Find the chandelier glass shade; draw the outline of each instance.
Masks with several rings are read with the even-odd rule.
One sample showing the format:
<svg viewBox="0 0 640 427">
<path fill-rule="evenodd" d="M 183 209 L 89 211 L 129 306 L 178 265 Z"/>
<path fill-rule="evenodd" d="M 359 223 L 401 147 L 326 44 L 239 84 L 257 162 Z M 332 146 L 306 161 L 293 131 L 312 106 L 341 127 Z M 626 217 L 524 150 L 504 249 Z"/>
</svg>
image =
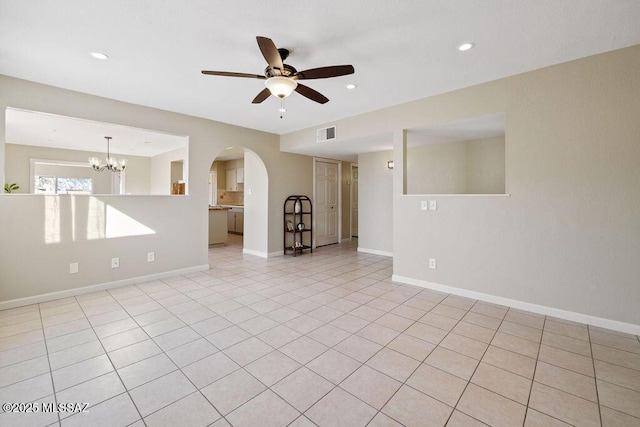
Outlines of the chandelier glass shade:
<svg viewBox="0 0 640 427">
<path fill-rule="evenodd" d="M 121 172 L 125 170 L 126 166 L 126 159 L 121 159 L 119 160 L 114 157 L 110 156 L 110 141 L 113 137 L 105 136 L 105 138 L 107 141 L 107 155 L 105 164 L 97 157 L 90 157 L 88 160 L 91 167 L 95 170 L 100 172 L 106 169 L 112 172 Z"/>
<path fill-rule="evenodd" d="M 265 82 L 265 86 L 270 90 L 271 94 L 277 97 L 282 98 L 288 97 L 297 87 L 297 82 L 291 78 L 279 76 L 268 78 Z"/>
</svg>

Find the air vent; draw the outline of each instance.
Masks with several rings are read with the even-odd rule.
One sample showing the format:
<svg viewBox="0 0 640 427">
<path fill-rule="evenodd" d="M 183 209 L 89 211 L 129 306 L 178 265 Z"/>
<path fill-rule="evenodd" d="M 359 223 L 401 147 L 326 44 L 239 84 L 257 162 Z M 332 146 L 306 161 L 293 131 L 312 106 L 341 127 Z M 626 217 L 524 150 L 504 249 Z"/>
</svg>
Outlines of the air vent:
<svg viewBox="0 0 640 427">
<path fill-rule="evenodd" d="M 335 126 L 331 126 L 331 127 L 319 129 L 317 131 L 317 142 L 323 142 L 333 140 L 337 139 L 336 138 L 336 128 Z"/>
</svg>

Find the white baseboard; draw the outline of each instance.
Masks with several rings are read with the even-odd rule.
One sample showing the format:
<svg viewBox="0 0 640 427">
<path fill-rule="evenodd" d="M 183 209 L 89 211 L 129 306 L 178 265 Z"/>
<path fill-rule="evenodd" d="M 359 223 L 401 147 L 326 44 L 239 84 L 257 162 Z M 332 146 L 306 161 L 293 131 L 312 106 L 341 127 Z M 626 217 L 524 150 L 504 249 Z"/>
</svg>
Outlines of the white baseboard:
<svg viewBox="0 0 640 427">
<path fill-rule="evenodd" d="M 255 256 L 263 258 L 268 258 L 268 254 L 266 252 L 262 252 L 248 249 L 243 248 L 243 254 L 246 254 Z"/>
<path fill-rule="evenodd" d="M 197 266 L 142 276 L 110 282 L 58 291 L 54 292 L 0 302 L 0 310 L 2 310 L 55 300 L 114 288 L 141 283 L 173 276 L 196 272 L 209 270 L 210 266 L 207 264 Z"/>
<path fill-rule="evenodd" d="M 373 254 L 376 255 L 386 256 L 389 257 L 393 257 L 393 253 L 391 252 L 377 250 L 373 249 L 370 249 L 359 247 L 357 249 L 358 252 Z"/>
<path fill-rule="evenodd" d="M 632 324 L 575 312 L 544 306 L 526 302 L 459 288 L 425 281 L 404 276 L 392 275 L 392 281 L 408 284 L 437 291 L 510 307 L 539 314 L 551 316 L 572 321 L 627 333 L 635 335 L 640 335 L 640 325 Z"/>
</svg>

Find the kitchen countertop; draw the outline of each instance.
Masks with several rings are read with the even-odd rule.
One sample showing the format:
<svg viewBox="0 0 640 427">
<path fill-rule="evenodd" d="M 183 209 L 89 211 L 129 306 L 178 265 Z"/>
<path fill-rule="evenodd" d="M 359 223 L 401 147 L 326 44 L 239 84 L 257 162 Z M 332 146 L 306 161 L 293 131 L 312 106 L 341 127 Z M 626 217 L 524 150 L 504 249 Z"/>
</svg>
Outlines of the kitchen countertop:
<svg viewBox="0 0 640 427">
<path fill-rule="evenodd" d="M 232 207 L 226 206 L 209 206 L 209 210 L 230 210 L 231 208 Z"/>
</svg>

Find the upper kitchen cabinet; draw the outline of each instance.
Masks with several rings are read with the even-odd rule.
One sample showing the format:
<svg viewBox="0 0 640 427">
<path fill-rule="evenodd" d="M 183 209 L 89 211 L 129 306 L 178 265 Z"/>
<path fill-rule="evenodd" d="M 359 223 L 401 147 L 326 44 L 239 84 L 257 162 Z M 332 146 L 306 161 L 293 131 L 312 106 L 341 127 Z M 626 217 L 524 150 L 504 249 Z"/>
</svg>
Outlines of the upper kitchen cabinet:
<svg viewBox="0 0 640 427">
<path fill-rule="evenodd" d="M 237 185 L 244 183 L 244 168 L 239 168 L 235 169 L 226 169 L 226 191 L 243 191 L 243 185 Z"/>
<path fill-rule="evenodd" d="M 232 170 L 226 170 L 226 190 L 229 191 L 237 191 L 237 183 L 236 174 L 234 169 L 230 169 Z"/>
</svg>

